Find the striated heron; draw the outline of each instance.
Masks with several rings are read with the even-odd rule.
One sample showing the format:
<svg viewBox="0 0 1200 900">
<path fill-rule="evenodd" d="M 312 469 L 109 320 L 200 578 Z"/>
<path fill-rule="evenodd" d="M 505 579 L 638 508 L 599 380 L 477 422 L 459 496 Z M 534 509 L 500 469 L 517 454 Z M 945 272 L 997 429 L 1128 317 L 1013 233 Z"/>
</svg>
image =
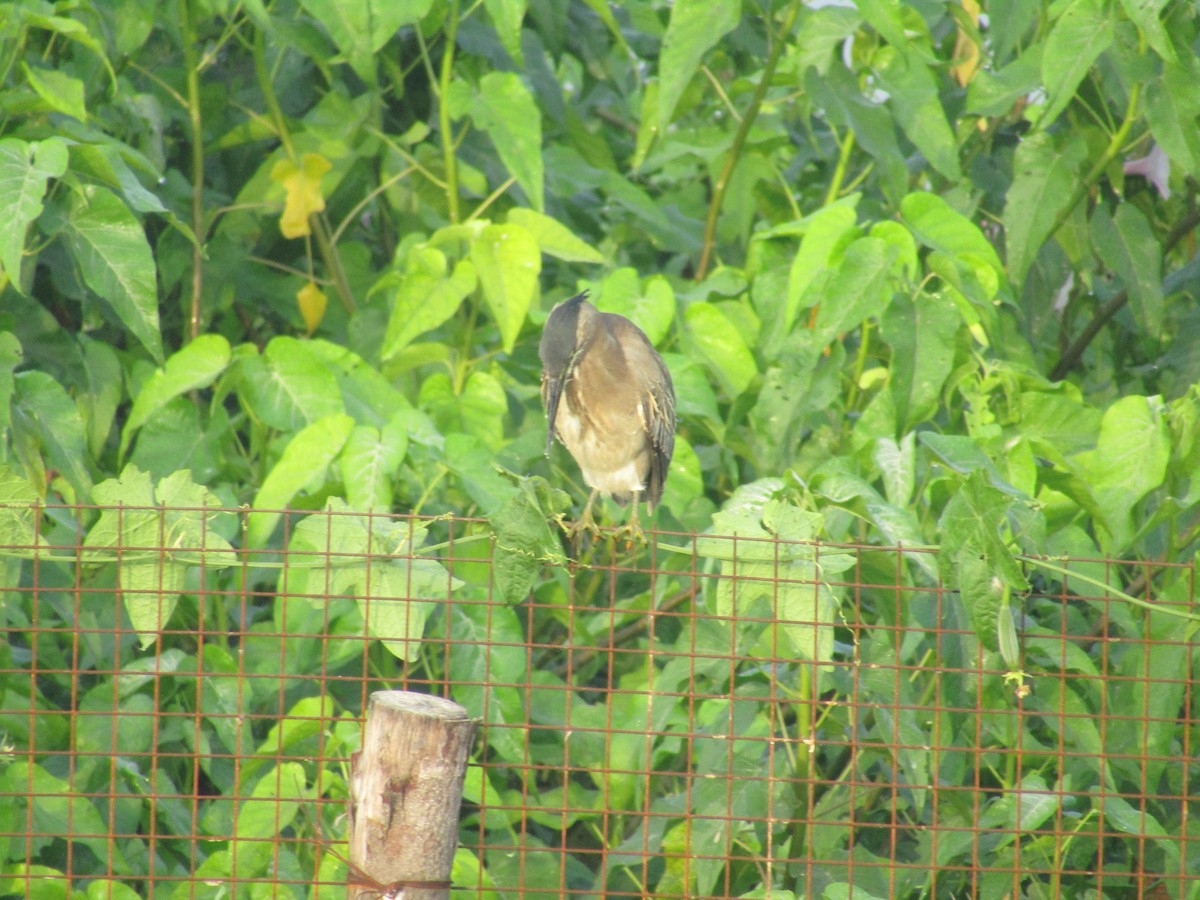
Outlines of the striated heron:
<svg viewBox="0 0 1200 900">
<path fill-rule="evenodd" d="M 556 435 L 580 466 L 584 480 L 593 489 L 579 521 L 568 532 L 574 540 L 585 530 L 598 535 L 591 511 L 598 494 L 610 495 L 621 506 L 634 501 L 627 529 L 630 535 L 642 537 L 637 507 L 643 499 L 653 508 L 661 499 L 673 452 L 676 418 L 674 390 L 669 372 L 643 331 L 623 316 L 601 312 L 586 299 L 586 291 L 556 306 L 548 317 L 539 346 L 543 369 L 541 393 L 548 417 L 547 456 Z"/>
</svg>

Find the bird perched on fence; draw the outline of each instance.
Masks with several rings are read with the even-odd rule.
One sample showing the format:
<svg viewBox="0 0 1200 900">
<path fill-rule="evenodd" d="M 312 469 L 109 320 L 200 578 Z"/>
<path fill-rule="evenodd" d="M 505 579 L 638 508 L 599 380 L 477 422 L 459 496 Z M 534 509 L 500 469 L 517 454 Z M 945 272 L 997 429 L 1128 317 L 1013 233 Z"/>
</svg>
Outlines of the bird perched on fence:
<svg viewBox="0 0 1200 900">
<path fill-rule="evenodd" d="M 578 463 L 586 483 L 593 489 L 579 520 L 568 532 L 575 539 L 585 530 L 599 535 L 591 513 L 596 496 L 604 492 L 622 505 L 634 501 L 627 529 L 630 536 L 642 537 L 637 506 L 643 499 L 653 508 L 661 499 L 673 451 L 676 422 L 675 399 L 670 373 L 642 330 L 623 316 L 601 312 L 586 299 L 586 291 L 556 306 L 548 317 L 539 346 L 543 369 L 541 393 L 548 417 L 547 457 L 556 435 Z"/>
</svg>

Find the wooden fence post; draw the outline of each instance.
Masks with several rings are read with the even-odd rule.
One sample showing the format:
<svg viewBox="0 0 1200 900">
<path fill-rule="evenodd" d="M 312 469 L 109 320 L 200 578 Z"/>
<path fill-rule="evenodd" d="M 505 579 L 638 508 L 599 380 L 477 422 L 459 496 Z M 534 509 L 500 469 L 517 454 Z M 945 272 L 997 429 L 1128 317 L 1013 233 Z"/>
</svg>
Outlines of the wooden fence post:
<svg viewBox="0 0 1200 900">
<path fill-rule="evenodd" d="M 361 750 L 351 756 L 349 853 L 351 866 L 348 897 L 352 900 L 449 900 L 450 876 L 457 842 L 459 813 L 466 764 L 478 723 L 461 706 L 442 698 L 406 691 L 379 691 L 370 696 Z"/>
</svg>

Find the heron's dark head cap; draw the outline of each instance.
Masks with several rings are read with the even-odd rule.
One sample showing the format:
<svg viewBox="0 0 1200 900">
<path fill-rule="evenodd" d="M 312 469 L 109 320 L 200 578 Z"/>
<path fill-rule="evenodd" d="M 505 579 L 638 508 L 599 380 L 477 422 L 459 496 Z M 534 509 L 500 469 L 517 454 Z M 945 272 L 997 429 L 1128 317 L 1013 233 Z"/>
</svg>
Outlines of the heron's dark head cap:
<svg viewBox="0 0 1200 900">
<path fill-rule="evenodd" d="M 590 305 L 586 300 L 587 292 L 583 292 L 560 304 L 553 309 L 545 324 L 539 347 L 539 355 L 547 372 L 551 377 L 559 378 L 564 375 L 577 349 L 577 338 L 581 312 Z"/>
</svg>

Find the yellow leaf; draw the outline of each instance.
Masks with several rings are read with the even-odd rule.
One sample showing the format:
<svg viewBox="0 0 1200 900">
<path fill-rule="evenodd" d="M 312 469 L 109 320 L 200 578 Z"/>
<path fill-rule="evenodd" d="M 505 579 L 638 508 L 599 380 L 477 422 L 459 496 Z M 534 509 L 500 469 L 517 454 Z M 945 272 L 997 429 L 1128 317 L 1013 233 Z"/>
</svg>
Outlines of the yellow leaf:
<svg viewBox="0 0 1200 900">
<path fill-rule="evenodd" d="M 300 168 L 291 159 L 281 159 L 272 169 L 271 178 L 282 185 L 286 191 L 285 207 L 280 219 L 281 233 L 288 238 L 302 237 L 311 233 L 308 220 L 311 214 L 324 210 L 325 202 L 320 190 L 322 176 L 332 168 L 331 163 L 321 155 L 308 153 L 302 156 Z"/>
<path fill-rule="evenodd" d="M 962 6 L 967 16 L 977 29 L 974 35 L 959 26 L 955 50 L 955 63 L 951 69 L 958 83 L 964 87 L 972 81 L 979 65 L 980 57 L 977 32 L 981 11 L 977 0 L 962 0 Z"/>
<path fill-rule="evenodd" d="M 313 282 L 309 282 L 297 292 L 298 305 L 307 328 L 308 334 L 312 334 L 321 322 L 327 307 L 327 296 Z"/>
</svg>

